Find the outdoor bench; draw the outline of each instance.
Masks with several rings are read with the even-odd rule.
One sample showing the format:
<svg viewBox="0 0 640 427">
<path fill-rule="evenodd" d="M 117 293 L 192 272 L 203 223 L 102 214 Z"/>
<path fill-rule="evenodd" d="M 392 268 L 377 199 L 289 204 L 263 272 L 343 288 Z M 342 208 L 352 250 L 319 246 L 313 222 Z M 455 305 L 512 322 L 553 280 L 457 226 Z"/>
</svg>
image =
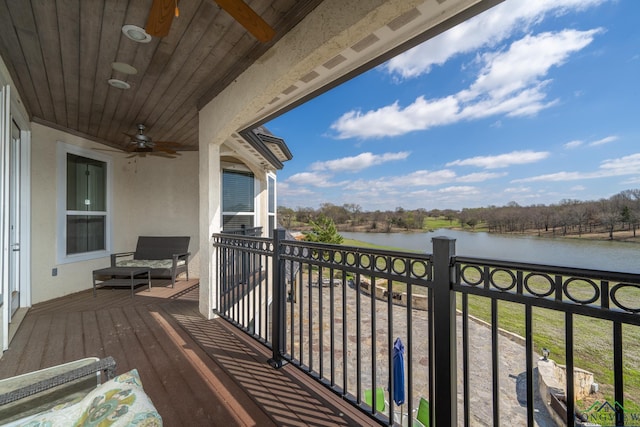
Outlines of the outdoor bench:
<svg viewBox="0 0 640 427">
<path fill-rule="evenodd" d="M 134 369 L 119 376 L 115 376 L 116 362 L 111 356 L 101 359 L 91 357 L 0 380 L 0 424 L 4 426 L 46 426 L 97 425 L 94 421 L 105 421 L 99 425 L 124 426 L 136 425 L 155 426 L 162 426 L 162 419 L 143 388 L 138 372 Z"/>
<path fill-rule="evenodd" d="M 151 277 L 171 279 L 173 288 L 177 276 L 182 273 L 186 273 L 186 279 L 189 280 L 188 264 L 190 253 L 188 249 L 190 238 L 189 236 L 139 236 L 135 252 L 129 252 L 115 253 L 111 255 L 111 267 L 146 267 L 151 269 Z"/>
</svg>

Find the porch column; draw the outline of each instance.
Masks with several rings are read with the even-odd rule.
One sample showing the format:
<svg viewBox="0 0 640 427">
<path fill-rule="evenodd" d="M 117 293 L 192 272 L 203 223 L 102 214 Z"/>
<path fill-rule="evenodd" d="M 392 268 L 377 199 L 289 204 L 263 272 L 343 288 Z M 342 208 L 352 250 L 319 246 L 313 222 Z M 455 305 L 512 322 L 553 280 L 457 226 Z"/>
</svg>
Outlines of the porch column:
<svg viewBox="0 0 640 427">
<path fill-rule="evenodd" d="M 212 234 L 220 232 L 221 216 L 221 196 L 220 147 L 222 143 L 219 137 L 217 142 L 208 127 L 201 124 L 199 128 L 199 223 L 199 240 L 200 266 L 199 311 L 205 318 L 210 319 L 214 317 L 212 309 L 217 298 L 213 284 L 216 279 L 217 261 L 214 255 L 214 251 L 211 239 Z"/>
</svg>

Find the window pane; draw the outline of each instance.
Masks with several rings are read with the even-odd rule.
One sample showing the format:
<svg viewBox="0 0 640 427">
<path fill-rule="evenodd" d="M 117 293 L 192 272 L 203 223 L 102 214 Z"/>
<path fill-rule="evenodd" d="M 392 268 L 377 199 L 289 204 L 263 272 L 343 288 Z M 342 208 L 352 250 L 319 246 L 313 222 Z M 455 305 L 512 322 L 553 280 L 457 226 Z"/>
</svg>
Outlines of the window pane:
<svg viewBox="0 0 640 427">
<path fill-rule="evenodd" d="M 67 153 L 67 210 L 106 211 L 106 163 L 76 155 Z"/>
<path fill-rule="evenodd" d="M 269 228 L 268 233 L 269 231 L 269 237 L 273 237 L 274 236 L 275 224 L 275 218 L 273 215 L 269 215 L 268 219 L 269 223 Z"/>
<path fill-rule="evenodd" d="M 105 250 L 106 220 L 106 216 L 95 216 L 67 215 L 67 255 L 101 250 Z"/>
<path fill-rule="evenodd" d="M 223 215 L 223 231 L 230 231 L 237 230 L 241 229 L 242 225 L 246 226 L 248 228 L 254 228 L 254 217 L 250 215 Z"/>
<path fill-rule="evenodd" d="M 268 180 L 268 212 L 271 213 L 275 213 L 275 207 L 276 203 L 275 196 L 275 179 L 269 175 Z"/>
<path fill-rule="evenodd" d="M 223 171 L 223 203 L 222 210 L 225 212 L 254 212 L 254 178 L 253 174 L 244 172 L 239 172 Z"/>
</svg>

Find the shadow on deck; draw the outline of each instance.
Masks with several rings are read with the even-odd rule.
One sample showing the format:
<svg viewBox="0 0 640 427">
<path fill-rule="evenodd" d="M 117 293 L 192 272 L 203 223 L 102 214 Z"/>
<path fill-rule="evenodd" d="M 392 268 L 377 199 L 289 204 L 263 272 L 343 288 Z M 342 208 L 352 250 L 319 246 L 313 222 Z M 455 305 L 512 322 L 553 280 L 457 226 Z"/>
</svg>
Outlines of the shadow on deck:
<svg viewBox="0 0 640 427">
<path fill-rule="evenodd" d="M 286 366 L 280 370 L 273 369 L 266 362 L 271 355 L 266 349 L 221 319 L 205 320 L 198 311 L 198 280 L 177 281 L 175 289 L 170 287 L 170 282 L 155 281 L 152 291 L 139 290 L 133 299 L 126 289 L 100 289 L 95 299 L 90 290 L 36 305 L 30 309 L 11 344 L 0 360 L 0 379 L 89 356 L 113 356 L 117 363 L 117 374 L 134 368 L 138 369 L 144 386 L 167 426 L 267 426 L 271 425 L 310 426 L 368 425 L 374 422 L 292 366 Z"/>
</svg>

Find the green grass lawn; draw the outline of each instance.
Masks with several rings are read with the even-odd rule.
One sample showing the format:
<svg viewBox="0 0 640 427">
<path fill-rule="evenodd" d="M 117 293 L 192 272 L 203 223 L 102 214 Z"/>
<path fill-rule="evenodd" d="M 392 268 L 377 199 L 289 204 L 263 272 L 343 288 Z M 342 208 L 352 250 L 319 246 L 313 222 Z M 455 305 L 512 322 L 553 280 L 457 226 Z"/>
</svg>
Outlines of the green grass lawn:
<svg viewBox="0 0 640 427">
<path fill-rule="evenodd" d="M 433 230 L 445 228 L 459 227 L 459 221 L 455 220 L 450 221 L 443 217 L 434 218 L 432 217 L 427 217 L 424 222 L 423 228 L 427 230 Z"/>
<path fill-rule="evenodd" d="M 574 319 L 574 366 L 594 373 L 594 381 L 600 385 L 600 390 L 606 400 L 613 403 L 613 322 L 576 315 Z M 563 366 L 566 362 L 565 335 L 565 314 L 557 311 L 534 307 L 532 310 L 534 350 L 540 354 L 542 348 L 548 348 L 551 352 L 551 359 Z M 638 350 L 640 344 L 640 327 L 625 325 L 623 329 L 623 340 L 625 409 L 640 413 L 640 353 Z M 498 305 L 499 327 L 525 337 L 525 310 L 522 304 L 500 301 Z M 469 295 L 469 313 L 474 316 L 487 322 L 491 322 L 491 301 L 485 297 Z M 461 309 L 461 298 L 458 298 L 458 308 Z"/>
<path fill-rule="evenodd" d="M 361 241 L 352 239 L 347 239 L 345 238 L 342 243 L 342 245 L 347 246 L 353 246 L 357 247 L 383 250 L 398 251 L 402 251 L 407 252 L 407 250 L 405 249 L 394 247 L 376 245 L 371 243 Z"/>
</svg>

